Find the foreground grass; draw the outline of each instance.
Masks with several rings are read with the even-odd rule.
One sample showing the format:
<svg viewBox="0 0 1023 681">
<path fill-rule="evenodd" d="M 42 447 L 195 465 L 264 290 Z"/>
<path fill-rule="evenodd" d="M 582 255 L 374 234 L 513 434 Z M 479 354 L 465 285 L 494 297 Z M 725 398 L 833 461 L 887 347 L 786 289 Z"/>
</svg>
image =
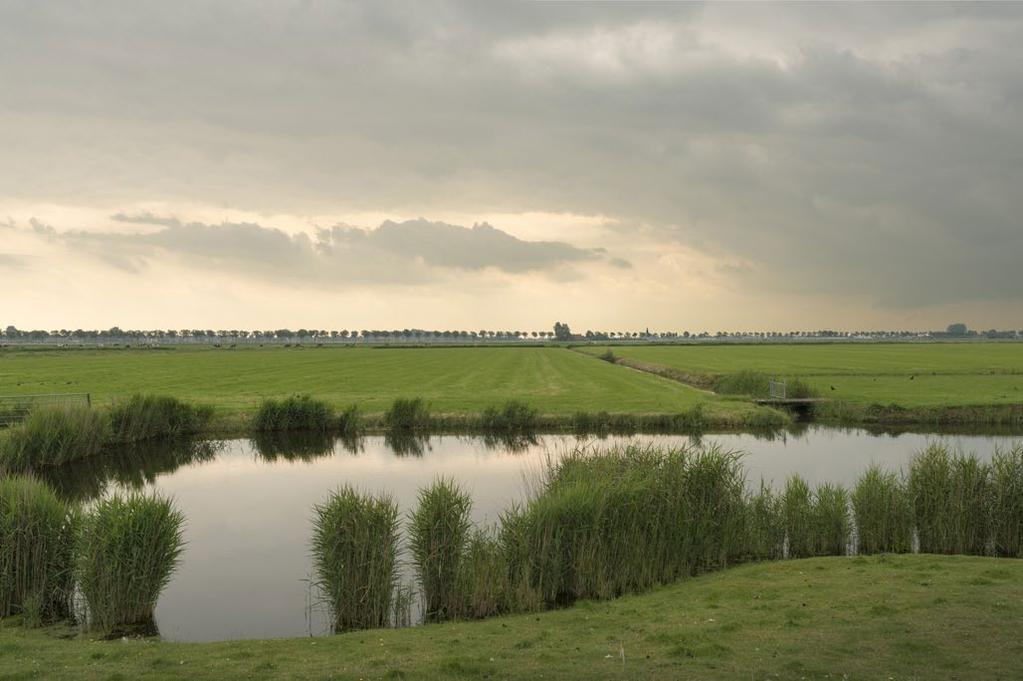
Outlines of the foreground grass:
<svg viewBox="0 0 1023 681">
<path fill-rule="evenodd" d="M 537 409 L 541 414 L 570 415 L 576 412 L 677 413 L 702 403 L 708 407 L 708 415 L 749 413 L 751 406 L 737 401 L 727 401 L 669 380 L 597 361 L 563 348 L 281 348 L 242 349 L 92 350 L 0 350 L 0 394 L 90 392 L 94 403 L 101 406 L 137 392 L 172 396 L 193 403 L 214 405 L 221 415 L 252 412 L 264 397 L 280 398 L 295 393 L 312 395 L 339 410 L 354 404 L 365 414 L 383 413 L 396 398 L 422 397 L 435 414 L 470 414 L 517 399 Z"/>
<path fill-rule="evenodd" d="M 897 344 L 858 344 L 739 346 L 619 346 L 612 349 L 618 357 L 669 368 L 697 378 L 751 370 L 773 375 L 804 379 L 824 397 L 862 404 L 896 404 L 906 407 L 936 407 L 974 405 L 1002 405 L 1023 403 L 1023 343 L 901 343 Z M 600 355 L 609 348 L 585 347 L 584 352 Z"/>
<path fill-rule="evenodd" d="M 139 641 L 59 640 L 62 629 L 28 630 L 9 624 L 0 629 L 0 678 L 133 679 L 333 678 L 338 679 L 558 678 L 823 679 L 860 678 L 907 679 L 930 678 L 984 679 L 1017 678 L 1023 650 L 1023 560 L 903 555 L 897 556 L 813 559 L 755 564 L 703 576 L 645 594 L 607 602 L 584 602 L 567 610 L 396 630 L 375 630 L 325 638 L 192 644 Z"/>
</svg>

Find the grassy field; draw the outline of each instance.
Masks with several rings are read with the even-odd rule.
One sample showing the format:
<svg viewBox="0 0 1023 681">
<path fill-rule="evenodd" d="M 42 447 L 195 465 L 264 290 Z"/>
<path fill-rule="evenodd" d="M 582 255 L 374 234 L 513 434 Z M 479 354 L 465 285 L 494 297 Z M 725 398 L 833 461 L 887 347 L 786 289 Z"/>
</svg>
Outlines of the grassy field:
<svg viewBox="0 0 1023 681">
<path fill-rule="evenodd" d="M 192 644 L 134 640 L 122 641 L 61 640 L 67 629 L 27 630 L 9 623 L 0 627 L 0 679 L 62 678 L 69 679 L 239 679 L 243 678 L 424 679 L 475 678 L 514 679 L 560 678 L 815 679 L 1018 679 L 1023 643 L 1023 560 L 902 555 L 867 558 L 827 558 L 755 564 L 703 576 L 645 594 L 606 602 L 585 602 L 567 610 L 396 630 L 374 630 L 324 638 Z"/>
<path fill-rule="evenodd" d="M 750 406 L 734 400 L 726 401 L 669 380 L 615 366 L 563 348 L 462 348 L 363 349 L 359 348 L 174 349 L 166 350 L 0 350 L 0 395 L 63 392 L 89 392 L 98 406 L 137 392 L 169 395 L 191 402 L 215 405 L 222 414 L 252 410 L 262 398 L 308 393 L 341 409 L 355 402 L 365 414 L 382 412 L 398 397 L 423 397 L 436 413 L 475 413 L 489 405 L 497 405 L 519 398 L 545 414 L 570 414 L 580 410 L 640 413 L 675 413 L 705 402 L 712 413 L 737 413 L 750 411 Z"/>
<path fill-rule="evenodd" d="M 615 354 L 625 359 L 663 366 L 693 375 L 721 375 L 747 369 L 784 377 L 804 379 L 819 391 L 821 396 L 861 404 L 877 403 L 916 407 L 1016 404 L 1023 403 L 1023 344 L 1016 343 L 869 344 L 730 346 L 624 346 L 612 348 Z M 599 355 L 608 348 L 586 347 L 583 351 Z"/>
</svg>

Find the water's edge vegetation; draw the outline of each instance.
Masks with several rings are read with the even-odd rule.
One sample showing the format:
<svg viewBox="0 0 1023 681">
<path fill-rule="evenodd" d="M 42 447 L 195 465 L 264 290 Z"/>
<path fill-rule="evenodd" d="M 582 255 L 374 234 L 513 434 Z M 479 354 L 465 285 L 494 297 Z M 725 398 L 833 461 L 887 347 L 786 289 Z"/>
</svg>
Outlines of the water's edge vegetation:
<svg viewBox="0 0 1023 681">
<path fill-rule="evenodd" d="M 995 452 L 989 464 L 936 444 L 918 452 L 902 472 L 869 467 L 850 489 L 827 483 L 812 487 L 795 475 L 780 488 L 748 484 L 741 454 L 716 447 L 666 447 L 629 445 L 596 450 L 582 448 L 547 464 L 527 501 L 504 512 L 494 526 L 475 526 L 470 520 L 471 498 L 452 481 L 440 479 L 424 489 L 404 524 L 391 497 L 344 487 L 313 508 L 313 551 L 317 589 L 323 594 L 335 631 L 410 624 L 414 603 L 420 603 L 423 621 L 470 619 L 559 608 L 583 600 L 606 600 L 744 563 L 806 557 L 913 552 L 1023 558 L 1023 446 Z M 151 632 L 153 610 L 181 555 L 183 517 L 166 498 L 141 494 L 117 495 L 84 505 L 59 498 L 48 485 L 30 476 L 10 475 L 0 481 L 0 616 L 20 615 L 25 624 L 37 625 L 72 618 L 101 633 Z M 415 568 L 415 584 L 401 584 L 398 565 L 406 559 Z"/>
</svg>

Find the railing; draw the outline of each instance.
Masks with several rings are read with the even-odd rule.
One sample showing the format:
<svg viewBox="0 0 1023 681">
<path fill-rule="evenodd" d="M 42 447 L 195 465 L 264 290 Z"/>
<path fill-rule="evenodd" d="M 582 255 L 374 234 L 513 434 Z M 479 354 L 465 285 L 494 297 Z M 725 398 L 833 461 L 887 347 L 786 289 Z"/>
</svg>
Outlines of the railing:
<svg viewBox="0 0 1023 681">
<path fill-rule="evenodd" d="M 34 409 L 44 406 L 91 406 L 90 393 L 56 393 L 54 394 L 33 394 L 0 396 L 0 428 L 24 420 Z"/>
<path fill-rule="evenodd" d="M 771 399 L 786 399 L 786 392 L 787 386 L 785 381 L 777 381 L 773 379 L 769 381 L 769 394 Z"/>
</svg>

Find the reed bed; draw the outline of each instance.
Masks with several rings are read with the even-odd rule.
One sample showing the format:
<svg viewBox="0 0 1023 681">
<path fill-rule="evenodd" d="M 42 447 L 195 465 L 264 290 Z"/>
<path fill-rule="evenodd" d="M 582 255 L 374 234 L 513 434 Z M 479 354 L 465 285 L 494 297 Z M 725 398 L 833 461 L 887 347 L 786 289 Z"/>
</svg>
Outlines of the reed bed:
<svg viewBox="0 0 1023 681">
<path fill-rule="evenodd" d="M 814 556 L 832 555 L 845 555 L 848 550 L 851 528 L 849 508 L 849 495 L 842 486 L 825 482 L 815 488 L 812 514 L 814 539 Z"/>
<path fill-rule="evenodd" d="M 991 528 L 993 549 L 995 555 L 1006 557 L 1023 557 L 1023 445 L 1018 445 L 1010 450 L 1000 450 L 995 452 L 990 465 Z"/>
<path fill-rule="evenodd" d="M 114 406 L 109 413 L 110 429 L 110 441 L 117 443 L 132 443 L 158 438 L 172 438 L 193 435 L 199 432 L 207 425 L 213 414 L 213 408 L 208 405 L 191 405 L 173 397 L 165 396 L 136 394 L 125 401 Z"/>
<path fill-rule="evenodd" d="M 308 395 L 293 395 L 280 400 L 266 399 L 262 401 L 253 419 L 253 426 L 255 430 L 263 432 L 273 432 L 297 430 L 325 432 L 332 428 L 332 412 L 330 406 L 324 401 L 315 399 Z"/>
<path fill-rule="evenodd" d="M 389 430 L 411 432 L 428 429 L 432 424 L 431 414 L 428 406 L 423 398 L 397 398 L 384 415 L 384 424 Z"/>
<path fill-rule="evenodd" d="M 517 599 L 533 600 L 549 605 L 568 603 L 580 598 L 608 598 L 728 564 L 746 549 L 741 537 L 745 519 L 744 484 L 738 454 L 718 449 L 702 450 L 683 448 L 661 451 L 651 447 L 626 446 L 595 453 L 577 452 L 550 466 L 541 490 L 527 504 L 502 516 L 501 538 L 509 563 L 510 591 Z M 529 609 L 518 602 L 512 609 Z"/>
<path fill-rule="evenodd" d="M 488 530 L 476 529 L 471 532 L 460 560 L 456 588 L 456 592 L 459 596 L 459 606 L 456 615 L 464 619 L 481 619 L 499 614 L 508 610 L 509 588 L 507 563 L 499 540 L 495 532 Z"/>
<path fill-rule="evenodd" d="M 479 426 L 483 431 L 491 433 L 526 433 L 535 431 L 539 423 L 539 415 L 536 409 L 522 402 L 515 400 L 507 401 L 501 408 L 492 406 L 487 408 L 481 413 Z"/>
<path fill-rule="evenodd" d="M 399 623 L 406 618 L 411 596 L 398 589 L 399 514 L 395 502 L 389 497 L 363 494 L 346 485 L 336 491 L 324 503 L 314 507 L 312 550 L 318 586 L 325 595 L 332 619 L 333 630 L 338 633 L 353 630 L 386 626 L 393 621 Z"/>
<path fill-rule="evenodd" d="M 125 496 L 115 495 L 97 502 L 83 517 L 77 545 L 77 583 L 86 604 L 88 622 L 91 627 L 109 633 L 155 631 L 153 615 L 157 601 L 177 566 L 183 549 L 182 528 L 184 518 L 169 499 L 155 495 L 133 493 Z"/>
<path fill-rule="evenodd" d="M 416 571 L 424 606 L 424 618 L 430 621 L 438 621 L 458 616 L 461 602 L 458 588 L 461 565 L 470 535 L 471 524 L 469 516 L 472 504 L 471 497 L 452 480 L 439 479 L 430 486 L 420 491 L 417 505 L 409 518 L 409 538 L 413 564 Z"/>
<path fill-rule="evenodd" d="M 93 456 L 100 452 L 108 440 L 109 424 L 100 412 L 85 407 L 48 407 L 35 410 L 22 422 L 7 429 L 6 437 L 0 440 L 0 468 L 5 468 L 9 471 L 27 472 L 41 466 L 57 466 L 82 458 Z"/>
<path fill-rule="evenodd" d="M 77 516 L 45 483 L 28 476 L 0 477 L 0 617 L 21 613 L 27 622 L 35 624 L 67 616 L 70 612 L 72 589 L 73 535 Z"/>
<path fill-rule="evenodd" d="M 808 483 L 801 476 L 793 475 L 788 479 L 781 498 L 784 521 L 786 541 L 786 555 L 790 558 L 804 558 L 814 555 L 816 543 L 813 518 L 814 507 L 812 491 Z"/>
<path fill-rule="evenodd" d="M 857 539 L 857 549 L 860 554 L 903 553 L 912 550 L 913 515 L 908 492 L 897 475 L 874 464 L 865 471 L 857 481 L 851 496 Z"/>
</svg>

